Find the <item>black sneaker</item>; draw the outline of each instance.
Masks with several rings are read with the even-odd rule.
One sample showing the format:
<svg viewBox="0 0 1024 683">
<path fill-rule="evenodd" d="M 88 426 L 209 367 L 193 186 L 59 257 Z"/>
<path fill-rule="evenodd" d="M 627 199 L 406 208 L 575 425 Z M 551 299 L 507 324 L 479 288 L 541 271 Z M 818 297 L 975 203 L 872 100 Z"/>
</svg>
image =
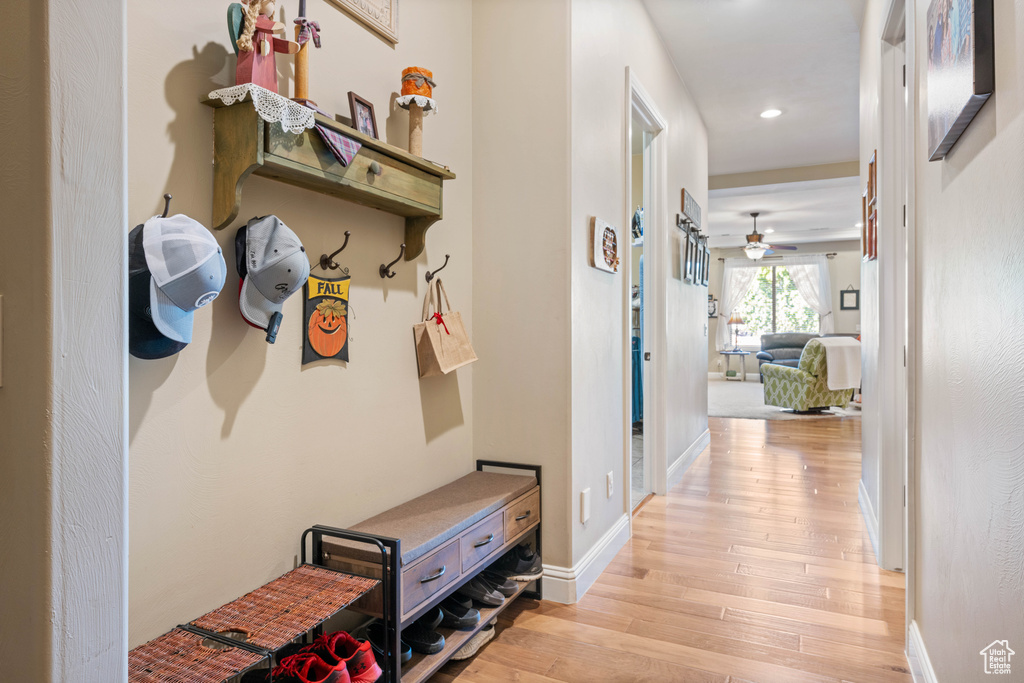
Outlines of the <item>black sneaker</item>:
<svg viewBox="0 0 1024 683">
<path fill-rule="evenodd" d="M 484 570 L 480 575 L 491 587 L 506 597 L 512 597 L 518 590 L 517 584 L 503 575 L 497 572 L 489 570 Z"/>
<path fill-rule="evenodd" d="M 442 623 L 444 627 L 462 630 L 472 629 L 480 621 L 480 615 L 479 611 L 470 607 L 465 607 L 462 601 L 450 597 L 441 602 L 440 608 L 444 616 Z"/>
<path fill-rule="evenodd" d="M 487 606 L 499 606 L 503 603 L 505 598 L 502 594 L 495 590 L 485 581 L 481 577 L 477 576 L 472 579 L 461 587 L 457 591 L 461 596 L 471 598 Z"/>
<path fill-rule="evenodd" d="M 386 636 L 383 621 L 377 620 L 367 625 L 365 629 L 365 635 L 370 644 L 379 665 L 382 665 L 385 657 L 385 646 Z M 410 660 L 412 656 L 412 649 L 404 640 L 400 640 L 401 659 L 399 659 L 403 665 Z"/>
<path fill-rule="evenodd" d="M 543 570 L 541 558 L 528 545 L 522 544 L 512 549 L 489 568 L 511 580 L 527 582 L 542 578 Z"/>
<path fill-rule="evenodd" d="M 413 651 L 427 655 L 437 654 L 443 650 L 445 643 L 443 635 L 429 627 L 421 618 L 402 631 L 401 638 L 408 642 Z"/>
</svg>

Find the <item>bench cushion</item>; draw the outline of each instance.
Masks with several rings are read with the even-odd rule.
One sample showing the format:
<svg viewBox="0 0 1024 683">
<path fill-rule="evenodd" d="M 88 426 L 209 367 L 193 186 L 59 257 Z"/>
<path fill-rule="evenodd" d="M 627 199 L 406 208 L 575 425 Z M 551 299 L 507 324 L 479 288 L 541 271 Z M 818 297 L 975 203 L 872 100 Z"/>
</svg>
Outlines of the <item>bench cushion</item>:
<svg viewBox="0 0 1024 683">
<path fill-rule="evenodd" d="M 402 565 L 409 564 L 454 537 L 480 520 L 537 486 L 536 477 L 489 472 L 474 471 L 464 477 L 353 526 L 351 530 L 401 539 Z"/>
</svg>

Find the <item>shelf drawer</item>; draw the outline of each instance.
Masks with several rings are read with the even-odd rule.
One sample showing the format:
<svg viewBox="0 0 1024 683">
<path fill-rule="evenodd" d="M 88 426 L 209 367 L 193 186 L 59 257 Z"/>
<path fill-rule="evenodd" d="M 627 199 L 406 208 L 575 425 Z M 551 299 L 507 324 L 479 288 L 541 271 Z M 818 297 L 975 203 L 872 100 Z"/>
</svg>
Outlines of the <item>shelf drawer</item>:
<svg viewBox="0 0 1024 683">
<path fill-rule="evenodd" d="M 466 571 L 472 567 L 504 545 L 504 521 L 503 512 L 499 510 L 475 525 L 460 536 L 462 564 L 462 571 Z"/>
<path fill-rule="evenodd" d="M 311 172 L 335 183 L 340 182 L 392 196 L 396 202 L 411 202 L 438 210 L 441 205 L 441 178 L 427 173 L 401 161 L 364 146 L 347 167 L 340 164 L 315 129 L 297 135 L 283 131 L 279 124 L 266 125 L 265 153 L 278 158 L 278 163 L 288 163 L 299 164 L 305 172 Z M 380 169 L 379 175 L 372 172 L 371 168 L 375 163 Z"/>
<path fill-rule="evenodd" d="M 518 502 L 514 503 L 505 510 L 505 540 L 510 540 L 535 524 L 540 520 L 540 493 L 538 488 Z"/>
<path fill-rule="evenodd" d="M 433 595 L 458 578 L 461 574 L 460 561 L 460 548 L 459 539 L 454 539 L 443 547 L 402 570 L 402 593 L 403 613 L 407 614 Z"/>
</svg>

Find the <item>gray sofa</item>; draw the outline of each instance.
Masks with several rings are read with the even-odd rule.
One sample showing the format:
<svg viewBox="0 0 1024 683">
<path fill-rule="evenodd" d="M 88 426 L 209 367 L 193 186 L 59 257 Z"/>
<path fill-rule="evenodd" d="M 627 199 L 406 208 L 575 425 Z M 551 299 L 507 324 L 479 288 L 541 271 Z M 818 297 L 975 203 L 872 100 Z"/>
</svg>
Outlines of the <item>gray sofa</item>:
<svg viewBox="0 0 1024 683">
<path fill-rule="evenodd" d="M 844 336 L 857 337 L 859 333 L 835 333 L 824 335 L 791 332 L 789 333 L 769 333 L 761 336 L 761 349 L 755 356 L 758 360 L 758 370 L 760 375 L 761 366 L 766 363 L 798 367 L 800 358 L 804 348 L 809 340 L 823 336 L 828 337 Z M 760 381 L 763 383 L 763 376 Z"/>
<path fill-rule="evenodd" d="M 762 364 L 769 363 L 797 367 L 805 345 L 809 340 L 820 337 L 816 334 L 790 332 L 792 333 L 773 333 L 761 335 L 761 349 L 757 354 L 759 375 Z"/>
</svg>

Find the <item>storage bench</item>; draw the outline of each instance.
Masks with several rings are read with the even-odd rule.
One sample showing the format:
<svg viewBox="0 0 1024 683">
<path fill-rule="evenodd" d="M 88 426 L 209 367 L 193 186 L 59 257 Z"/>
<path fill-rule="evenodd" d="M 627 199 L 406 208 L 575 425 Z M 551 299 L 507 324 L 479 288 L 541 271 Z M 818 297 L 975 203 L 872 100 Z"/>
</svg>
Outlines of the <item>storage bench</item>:
<svg viewBox="0 0 1024 683">
<path fill-rule="evenodd" d="M 540 467 L 489 461 L 477 461 L 477 471 L 362 522 L 345 531 L 380 539 L 393 555 L 387 563 L 394 577 L 382 577 L 382 586 L 351 607 L 374 616 L 389 612 L 400 629 L 393 634 L 387 681 L 409 683 L 426 679 L 449 659 L 451 655 L 530 585 L 521 583 L 519 592 L 498 608 L 481 609 L 481 620 L 473 631 L 444 631 L 446 642 L 443 652 L 432 656 L 415 655 L 398 677 L 398 638 L 400 630 L 414 621 L 535 531 L 534 546 L 540 553 Z M 332 568 L 372 576 L 380 575 L 380 554 L 369 553 L 347 541 L 331 538 L 331 527 L 317 526 L 322 535 L 313 537 L 313 557 Z M 525 471 L 528 475 L 489 471 L 483 468 Z M 540 597 L 538 580 L 535 596 Z"/>
</svg>

